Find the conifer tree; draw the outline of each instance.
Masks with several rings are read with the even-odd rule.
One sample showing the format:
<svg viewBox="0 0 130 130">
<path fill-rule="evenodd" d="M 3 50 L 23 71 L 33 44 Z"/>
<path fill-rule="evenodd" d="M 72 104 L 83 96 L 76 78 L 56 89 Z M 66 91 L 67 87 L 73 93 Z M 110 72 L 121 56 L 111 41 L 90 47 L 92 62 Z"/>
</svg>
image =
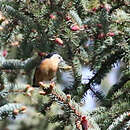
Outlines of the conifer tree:
<svg viewBox="0 0 130 130">
<path fill-rule="evenodd" d="M 0 121 L 1 119 L 0 129 L 23 130 L 68 130 L 72 129 L 85 130 L 126 130 L 130 129 L 130 50 L 130 45 L 129 41 L 130 29 L 130 21 L 129 0 L 58 0 L 1 0 L 0 3 Z M 59 75 L 55 84 L 53 83 L 45 84 L 41 81 L 38 88 L 33 88 L 33 78 L 36 67 L 39 66 L 44 57 L 44 54 L 55 52 L 61 55 L 68 65 L 72 66 L 71 71 L 66 71 L 64 76 Z M 109 91 L 105 94 L 101 91 L 95 88 L 96 85 L 100 85 L 104 78 L 118 62 L 121 66 L 120 68 L 121 74 L 121 78 L 116 84 L 112 85 Z M 95 110 L 91 111 L 83 110 L 81 101 L 85 98 L 86 102 L 85 94 L 89 91 L 91 91 L 93 96 L 100 104 Z M 87 83 L 82 83 L 82 72 L 81 70 L 83 65 L 89 67 L 93 72 L 93 76 L 89 78 Z M 69 80 L 63 84 L 60 82 L 60 78 L 65 76 L 70 75 Z"/>
</svg>

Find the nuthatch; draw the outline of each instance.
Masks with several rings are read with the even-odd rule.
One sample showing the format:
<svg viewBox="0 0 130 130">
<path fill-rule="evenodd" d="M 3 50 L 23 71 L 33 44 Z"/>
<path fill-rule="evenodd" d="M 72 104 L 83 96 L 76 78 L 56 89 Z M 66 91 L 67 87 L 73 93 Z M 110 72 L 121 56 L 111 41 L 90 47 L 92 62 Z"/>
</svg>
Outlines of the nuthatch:
<svg viewBox="0 0 130 130">
<path fill-rule="evenodd" d="M 58 54 L 54 53 L 51 53 L 49 54 L 45 57 L 37 68 L 36 68 L 33 81 L 33 85 L 34 87 L 37 86 L 35 87 L 39 86 L 39 82 L 54 81 L 52 80 L 56 77 L 57 71 L 61 68 L 63 70 L 71 69 L 71 67 L 66 64 L 65 63 L 62 57 Z M 58 65 L 61 63 L 63 65 Z"/>
</svg>

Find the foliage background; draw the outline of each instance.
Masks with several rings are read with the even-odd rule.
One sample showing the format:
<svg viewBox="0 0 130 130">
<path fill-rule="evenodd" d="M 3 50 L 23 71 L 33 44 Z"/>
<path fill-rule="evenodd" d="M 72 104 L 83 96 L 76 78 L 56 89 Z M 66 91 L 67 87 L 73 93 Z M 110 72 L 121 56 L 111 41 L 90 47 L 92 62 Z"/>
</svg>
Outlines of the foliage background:
<svg viewBox="0 0 130 130">
<path fill-rule="evenodd" d="M 81 129 L 85 125 L 89 125 L 87 129 L 117 130 L 115 129 L 126 130 L 130 128 L 130 80 L 130 47 L 129 40 L 130 24 L 129 6 L 130 4 L 128 0 L 72 0 L 23 0 L 1 0 L 0 3 L 0 81 L 0 129 L 5 130 L 37 130 L 35 129 L 54 130 L 63 129 L 67 130 L 74 129 Z M 71 72 L 64 72 L 64 77 L 69 75 L 68 86 L 60 81 L 57 83 L 54 90 L 56 94 L 52 93 L 44 96 L 39 94 L 40 88 L 35 89 L 31 87 L 35 68 L 41 62 L 41 58 L 38 54 L 42 52 L 48 53 L 52 52 L 56 52 L 62 56 L 66 63 L 72 66 Z M 117 80 L 113 85 L 108 79 L 107 75 L 117 64 L 120 68 L 117 75 Z M 90 111 L 88 109 L 93 101 L 95 101 L 97 106 L 94 110 Z M 88 123 L 82 122 L 81 115 L 85 115 Z M 27 107 L 26 113 L 24 113 L 25 106 Z M 57 42 L 56 38 L 60 38 Z M 67 94 L 70 94 L 68 99 Z M 91 96 L 91 100 L 89 101 L 90 96 Z M 78 120 L 80 125 L 78 126 Z"/>
</svg>

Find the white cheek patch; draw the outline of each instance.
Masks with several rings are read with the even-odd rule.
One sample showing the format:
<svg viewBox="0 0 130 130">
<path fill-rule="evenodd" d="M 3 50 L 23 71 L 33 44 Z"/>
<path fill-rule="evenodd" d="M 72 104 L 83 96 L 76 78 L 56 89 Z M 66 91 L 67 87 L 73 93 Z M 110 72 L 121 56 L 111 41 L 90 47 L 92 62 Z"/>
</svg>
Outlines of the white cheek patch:
<svg viewBox="0 0 130 130">
<path fill-rule="evenodd" d="M 56 58 L 61 57 L 62 58 L 59 54 L 55 54 L 50 58 Z"/>
</svg>

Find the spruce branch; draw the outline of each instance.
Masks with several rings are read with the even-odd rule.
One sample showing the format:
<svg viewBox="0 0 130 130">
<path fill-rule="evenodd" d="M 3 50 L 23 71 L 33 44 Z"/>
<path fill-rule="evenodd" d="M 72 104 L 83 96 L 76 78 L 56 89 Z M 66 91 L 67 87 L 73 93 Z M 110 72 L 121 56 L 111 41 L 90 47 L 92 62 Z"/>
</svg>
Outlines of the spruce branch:
<svg viewBox="0 0 130 130">
<path fill-rule="evenodd" d="M 14 93 L 23 93 L 29 95 L 27 96 L 31 96 L 32 92 L 33 92 L 34 88 L 33 89 L 30 85 L 23 83 L 18 83 L 14 82 L 16 83 L 10 82 L 9 82 L 7 74 L 8 73 L 2 72 L 0 80 L 3 81 L 1 83 L 0 98 L 4 98 L 8 96 L 9 94 Z"/>
<path fill-rule="evenodd" d="M 54 101 L 51 99 L 50 101 L 41 105 L 41 107 L 40 112 L 45 115 L 46 115 L 46 113 L 50 108 Z M 44 92 L 39 93 L 42 94 Z"/>
<path fill-rule="evenodd" d="M 82 21 L 78 14 L 75 12 L 77 11 L 71 10 L 70 9 L 69 14 L 75 22 L 76 23 L 80 26 L 82 26 Z"/>
<path fill-rule="evenodd" d="M 110 57 L 107 57 L 107 59 L 101 63 L 101 67 L 100 68 L 96 73 L 89 81 L 88 83 L 83 86 L 85 87 L 82 87 L 83 91 L 82 90 L 82 95 L 84 95 L 87 91 L 89 88 L 97 98 L 101 101 L 103 105 L 108 105 L 108 106 L 110 105 L 108 101 L 107 102 L 105 98 L 103 94 L 102 96 L 102 93 L 97 92 L 91 87 L 96 84 L 100 84 L 101 82 L 101 81 L 106 74 L 107 73 L 109 72 L 112 67 L 112 66 L 115 62 L 123 57 L 122 53 L 123 53 L 122 51 L 119 51 L 115 52 L 115 53 L 111 55 L 111 59 Z"/>
<path fill-rule="evenodd" d="M 7 104 L 3 106 L 0 107 L 0 120 L 2 120 L 8 118 L 14 118 L 12 119 L 16 118 L 16 115 L 21 112 L 24 111 L 25 111 L 26 107 L 21 105 L 22 104 L 10 103 L 8 104 Z"/>
<path fill-rule="evenodd" d="M 0 97 L 3 98 L 7 97 L 9 94 L 14 93 L 12 94 L 16 93 L 18 94 L 21 93 L 28 95 L 26 96 L 31 96 L 34 89 L 34 88 L 27 84 L 15 83 L 6 82 L 8 83 L 3 85 L 4 87 L 0 92 Z"/>
<path fill-rule="evenodd" d="M 124 86 L 126 84 L 126 86 L 129 86 L 129 82 L 128 81 L 130 80 L 130 74 L 127 74 L 125 75 L 120 79 L 120 82 L 112 86 L 108 93 L 106 97 L 108 99 L 112 98 L 112 95 L 123 87 L 122 86 Z M 128 83 L 127 82 L 128 82 Z M 126 83 L 127 83 L 127 84 Z"/>
<path fill-rule="evenodd" d="M 118 51 L 113 54 L 110 55 L 110 57 L 109 55 L 105 61 L 102 61 L 100 69 L 96 72 L 94 76 L 90 79 L 88 84 L 84 85 L 87 87 L 85 87 L 86 89 L 90 87 L 91 85 L 95 83 L 96 84 L 100 84 L 101 82 L 101 81 L 106 74 L 107 73 L 109 72 L 112 67 L 112 66 L 115 62 L 123 57 L 123 53 L 122 55 L 123 52 L 122 51 Z"/>
<path fill-rule="evenodd" d="M 121 0 L 121 1 L 116 3 L 118 4 L 114 6 L 110 9 L 109 14 L 111 15 L 113 11 L 119 8 L 121 8 L 121 7 L 126 5 L 124 1 L 125 0 Z"/>
<path fill-rule="evenodd" d="M 61 126 L 65 126 L 69 125 L 66 120 L 68 118 L 67 115 L 63 114 L 57 114 L 59 115 L 55 115 L 48 118 L 50 119 L 48 119 L 50 123 L 54 123 L 59 122 L 63 125 Z"/>
<path fill-rule="evenodd" d="M 122 128 L 124 130 L 128 130 L 130 126 L 130 120 L 128 120 L 128 122 L 127 120 Z"/>
<path fill-rule="evenodd" d="M 34 23 L 32 19 L 26 16 L 19 12 L 17 11 L 19 10 L 15 10 L 12 6 L 9 5 L 9 1 L 8 3 L 0 2 L 0 8 L 3 12 L 4 11 L 9 15 L 13 17 L 14 17 L 22 22 L 23 22 L 23 24 L 27 25 L 30 30 L 33 28 L 37 29 L 38 31 L 38 27 L 39 28 L 37 24 Z"/>
<path fill-rule="evenodd" d="M 121 121 L 120 123 L 120 120 L 122 116 L 120 118 L 119 115 L 123 115 L 121 114 L 129 112 L 130 108 L 129 104 L 130 104 L 129 98 L 130 98 L 129 88 L 130 84 L 129 86 L 129 81 L 128 81 L 124 84 L 125 85 L 120 87 L 122 88 L 118 90 L 118 92 L 113 93 L 111 96 L 111 100 L 108 100 L 109 102 L 111 101 L 111 105 L 108 106 L 110 107 L 100 107 L 93 112 L 91 113 L 95 120 L 99 125 L 102 129 L 106 129 L 110 127 L 115 127 L 113 128 L 120 126 L 122 124 L 124 125 L 122 126 L 123 128 L 125 124 Z M 113 122 L 116 122 L 116 119 L 119 119 L 117 123 L 116 124 Z M 112 118 L 107 118 L 107 117 L 111 117 Z M 127 119 L 126 122 L 128 121 Z M 129 117 L 128 118 L 129 120 Z"/>
<path fill-rule="evenodd" d="M 86 3 L 87 1 L 80 0 L 76 0 L 74 4 L 76 11 L 77 11 L 77 15 L 81 16 L 80 17 L 80 19 L 85 17 L 82 16 L 86 16 L 87 12 L 88 13 L 86 9 Z"/>
<path fill-rule="evenodd" d="M 126 112 L 120 115 L 120 116 L 115 119 L 114 120 L 112 124 L 111 124 L 107 130 L 111 130 L 122 129 L 122 127 L 127 123 L 125 122 L 130 121 L 130 112 Z"/>
<path fill-rule="evenodd" d="M 75 87 L 78 87 L 81 83 L 81 75 L 82 77 L 81 70 L 81 64 L 79 58 L 76 56 L 74 56 L 73 61 L 73 67 L 75 79 Z"/>
<path fill-rule="evenodd" d="M 41 59 L 39 56 L 35 56 L 30 58 L 29 58 L 24 61 L 19 60 L 15 59 L 9 59 L 2 61 L 1 67 L 0 68 L 3 69 L 25 69 L 25 71 L 27 71 L 32 70 L 35 66 L 36 68 L 36 64 L 37 65 L 40 63 Z"/>
<path fill-rule="evenodd" d="M 121 102 L 123 103 L 117 102 L 118 103 L 114 103 L 111 108 L 108 109 L 108 108 L 101 107 L 104 109 L 99 108 L 101 109 L 96 109 L 95 111 L 91 113 L 93 115 L 91 115 L 98 124 L 100 128 L 105 129 L 106 129 L 112 124 L 113 120 L 117 118 L 117 116 L 129 111 L 129 102 Z"/>
<path fill-rule="evenodd" d="M 84 64 L 88 64 L 89 63 L 88 54 L 85 50 L 83 46 L 79 46 L 75 51 L 76 52 L 75 55 L 77 55 L 79 58 Z"/>
<path fill-rule="evenodd" d="M 129 92 L 130 86 L 130 80 L 128 81 L 119 89 L 118 88 L 118 92 L 117 90 L 113 95 L 112 97 L 111 95 L 111 101 L 115 102 L 120 99 L 121 100 L 119 101 L 124 100 L 124 97 L 126 101 L 128 97 L 129 99 L 130 95 L 130 90 Z M 124 94 L 127 93 L 127 96 Z M 129 101 L 128 100 L 128 102 L 129 102 Z"/>
<path fill-rule="evenodd" d="M 12 7 L 9 3 L 11 2 L 6 2 L 8 3 L 4 2 L 0 2 L 0 8 L 2 11 L 7 13 L 9 17 L 10 16 L 14 18 L 18 21 L 20 20 L 22 23 L 23 24 L 25 24 L 28 30 L 29 29 L 31 31 L 33 30 L 31 29 L 36 29 L 38 33 L 40 42 L 42 42 L 46 40 L 44 39 L 48 39 L 47 36 L 43 30 L 43 28 L 39 22 L 34 20 L 29 16 L 25 15 L 21 12 Z"/>
<path fill-rule="evenodd" d="M 10 39 L 14 29 L 16 28 L 17 24 L 17 23 L 16 19 L 13 19 L 7 26 L 6 24 L 3 34 L 1 34 L 1 41 L 5 42 L 5 43 Z M 3 44 L 3 43 L 2 42 L 2 44 Z"/>
<path fill-rule="evenodd" d="M 56 5 L 59 7 L 61 7 L 63 4 L 65 0 L 60 0 L 58 4 Z"/>
<path fill-rule="evenodd" d="M 92 118 L 90 117 L 88 112 L 84 113 L 82 111 L 80 107 L 75 101 L 71 99 L 71 95 L 67 95 L 63 92 L 57 88 L 56 87 L 54 83 L 52 83 L 49 85 L 45 84 L 42 82 L 40 82 L 40 86 L 43 90 L 44 91 L 39 93 L 44 96 L 45 95 L 47 95 L 55 101 L 62 105 L 63 109 L 64 108 L 63 110 L 67 112 L 66 115 L 68 112 L 69 116 L 69 117 L 73 115 L 73 118 L 77 119 L 75 120 L 79 119 L 81 121 L 82 118 L 80 118 L 84 116 L 82 115 L 86 115 L 87 121 L 88 119 L 88 124 L 91 128 L 89 129 L 94 129 L 96 128 L 98 130 L 99 128 L 97 124 L 95 124 L 94 120 L 90 119 Z"/>
</svg>

